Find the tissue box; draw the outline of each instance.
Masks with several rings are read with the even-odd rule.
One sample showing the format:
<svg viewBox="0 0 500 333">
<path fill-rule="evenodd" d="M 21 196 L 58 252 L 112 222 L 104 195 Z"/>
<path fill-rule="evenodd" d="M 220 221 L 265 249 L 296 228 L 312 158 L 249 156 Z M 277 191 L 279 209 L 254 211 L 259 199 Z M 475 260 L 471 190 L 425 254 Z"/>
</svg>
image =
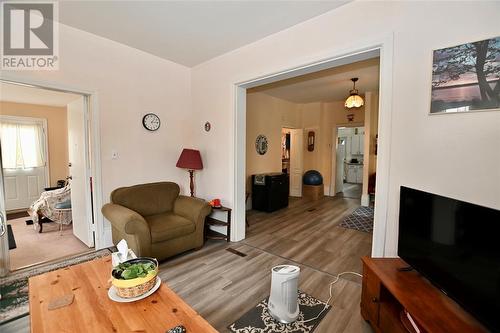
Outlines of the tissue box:
<svg viewBox="0 0 500 333">
<path fill-rule="evenodd" d="M 137 258 L 137 257 L 134 252 L 130 249 L 128 249 L 127 258 L 123 259 L 119 252 L 116 252 L 112 253 L 112 266 L 115 267 L 119 265 L 119 264 L 128 260 Z"/>
</svg>

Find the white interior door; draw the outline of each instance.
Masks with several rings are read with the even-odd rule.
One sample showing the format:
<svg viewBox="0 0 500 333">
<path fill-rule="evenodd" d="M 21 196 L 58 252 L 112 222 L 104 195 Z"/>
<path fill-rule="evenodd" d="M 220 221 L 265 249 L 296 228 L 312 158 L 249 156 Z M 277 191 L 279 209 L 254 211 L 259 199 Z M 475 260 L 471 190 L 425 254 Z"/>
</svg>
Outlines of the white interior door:
<svg viewBox="0 0 500 333">
<path fill-rule="evenodd" d="M 0 116 L 0 121 L 2 125 L 2 146 L 4 154 L 8 161 L 4 161 L 3 166 L 3 181 L 5 193 L 5 209 L 8 211 L 14 210 L 27 209 L 33 202 L 39 198 L 45 187 L 49 187 L 48 171 L 47 124 L 45 119 L 25 117 L 4 116 Z M 20 162 L 17 156 L 22 156 Z"/>
<path fill-rule="evenodd" d="M 302 197 L 302 187 L 303 165 L 303 129 L 291 129 L 290 132 L 290 196 L 298 197 Z"/>
<path fill-rule="evenodd" d="M 67 109 L 68 133 L 69 165 L 69 169 L 71 188 L 71 202 L 73 226 L 73 234 L 89 247 L 94 246 L 94 240 L 92 228 L 92 216 L 91 203 L 89 162 L 87 156 L 86 119 L 85 115 L 86 101 L 84 97 L 82 97 L 68 104 Z"/>
<path fill-rule="evenodd" d="M 45 167 L 38 167 L 40 168 L 18 169 L 5 169 L 4 172 L 5 200 L 5 209 L 8 211 L 14 210 L 27 209 L 33 202 L 39 198 L 45 187 L 47 187 Z"/>
<path fill-rule="evenodd" d="M 340 140 L 342 141 L 338 143 L 336 151 L 336 171 L 335 186 L 336 188 L 335 193 L 343 192 L 344 174 L 344 162 L 346 146 L 346 140 Z"/>
</svg>

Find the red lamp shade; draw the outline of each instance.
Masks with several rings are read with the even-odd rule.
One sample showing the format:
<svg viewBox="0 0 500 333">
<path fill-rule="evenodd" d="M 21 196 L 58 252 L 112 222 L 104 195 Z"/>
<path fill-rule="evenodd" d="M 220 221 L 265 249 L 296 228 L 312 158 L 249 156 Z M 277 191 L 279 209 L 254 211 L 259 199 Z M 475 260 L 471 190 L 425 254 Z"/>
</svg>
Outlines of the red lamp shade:
<svg viewBox="0 0 500 333">
<path fill-rule="evenodd" d="M 183 149 L 183 150 L 180 156 L 176 165 L 177 167 L 186 169 L 191 170 L 199 170 L 203 169 L 203 165 L 200 153 L 198 150 L 190 149 Z"/>
</svg>

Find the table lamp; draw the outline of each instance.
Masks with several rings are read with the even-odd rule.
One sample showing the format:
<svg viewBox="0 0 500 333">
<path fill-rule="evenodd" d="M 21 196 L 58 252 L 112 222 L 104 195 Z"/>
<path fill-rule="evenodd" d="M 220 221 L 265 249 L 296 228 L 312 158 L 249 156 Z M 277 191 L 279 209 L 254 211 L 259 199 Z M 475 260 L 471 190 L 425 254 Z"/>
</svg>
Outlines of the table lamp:
<svg viewBox="0 0 500 333">
<path fill-rule="evenodd" d="M 194 195 L 194 170 L 199 170 L 203 169 L 203 165 L 200 153 L 198 150 L 190 149 L 183 149 L 181 154 L 176 165 L 179 168 L 187 169 L 189 171 L 190 181 L 190 187 L 191 197 L 195 196 Z"/>
</svg>

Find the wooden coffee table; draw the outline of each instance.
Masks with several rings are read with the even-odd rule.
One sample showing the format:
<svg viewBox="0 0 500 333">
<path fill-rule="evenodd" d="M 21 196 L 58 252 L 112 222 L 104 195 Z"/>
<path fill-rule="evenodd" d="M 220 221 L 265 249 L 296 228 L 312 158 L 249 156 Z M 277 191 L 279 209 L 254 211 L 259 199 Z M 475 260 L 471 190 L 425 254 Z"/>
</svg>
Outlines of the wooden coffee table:
<svg viewBox="0 0 500 333">
<path fill-rule="evenodd" d="M 188 333 L 209 332 L 218 332 L 166 285 L 164 281 L 158 290 L 153 294 L 145 299 L 129 303 L 117 303 L 108 298 L 109 281 L 111 270 L 111 255 L 95 260 L 29 278 L 29 304 L 31 320 L 31 332 L 127 332 L 159 332 L 164 333 L 169 329 L 178 325 L 184 325 Z M 48 310 L 48 305 L 64 296 L 74 294 L 72 304 L 53 310 Z"/>
</svg>

